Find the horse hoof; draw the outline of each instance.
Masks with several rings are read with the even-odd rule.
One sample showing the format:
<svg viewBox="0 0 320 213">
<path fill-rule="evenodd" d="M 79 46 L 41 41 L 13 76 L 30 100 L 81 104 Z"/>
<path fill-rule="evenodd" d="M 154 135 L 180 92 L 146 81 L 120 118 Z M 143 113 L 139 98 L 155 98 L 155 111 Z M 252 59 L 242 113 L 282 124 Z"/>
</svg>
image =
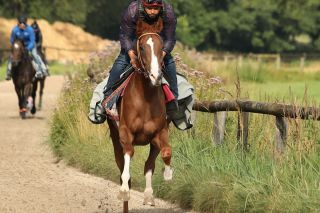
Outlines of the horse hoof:
<svg viewBox="0 0 320 213">
<path fill-rule="evenodd" d="M 24 118 L 25 120 L 26 116 L 27 109 L 23 108 L 21 109 L 20 110 L 20 116 L 23 120 Z"/>
<path fill-rule="evenodd" d="M 35 114 L 37 110 L 36 111 L 36 107 L 33 107 L 30 112 L 32 113 L 30 114 Z"/>
<path fill-rule="evenodd" d="M 26 113 L 25 112 L 21 112 L 20 115 L 21 119 L 26 119 Z"/>
<path fill-rule="evenodd" d="M 126 190 L 124 191 L 122 191 L 120 190 L 118 195 L 117 198 L 122 201 L 129 201 L 130 199 L 130 192 Z"/>
<path fill-rule="evenodd" d="M 153 194 L 153 190 L 151 189 L 147 190 L 145 190 L 144 194 L 144 198 L 143 205 L 146 205 L 155 206 L 155 203 Z"/>
<path fill-rule="evenodd" d="M 172 180 L 173 174 L 173 170 L 170 166 L 166 166 L 163 174 L 164 175 L 164 179 L 165 181 L 169 181 Z"/>
</svg>

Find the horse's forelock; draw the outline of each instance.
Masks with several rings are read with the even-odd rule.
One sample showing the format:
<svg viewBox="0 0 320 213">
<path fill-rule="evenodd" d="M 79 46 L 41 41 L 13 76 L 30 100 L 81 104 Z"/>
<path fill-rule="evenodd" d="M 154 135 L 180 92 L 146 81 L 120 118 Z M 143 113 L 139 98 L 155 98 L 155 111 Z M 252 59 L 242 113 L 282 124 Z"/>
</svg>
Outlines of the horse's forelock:
<svg viewBox="0 0 320 213">
<path fill-rule="evenodd" d="M 16 49 L 20 49 L 21 47 L 21 50 L 24 50 L 24 42 L 18 39 L 15 39 L 13 43 L 13 48 Z"/>
</svg>

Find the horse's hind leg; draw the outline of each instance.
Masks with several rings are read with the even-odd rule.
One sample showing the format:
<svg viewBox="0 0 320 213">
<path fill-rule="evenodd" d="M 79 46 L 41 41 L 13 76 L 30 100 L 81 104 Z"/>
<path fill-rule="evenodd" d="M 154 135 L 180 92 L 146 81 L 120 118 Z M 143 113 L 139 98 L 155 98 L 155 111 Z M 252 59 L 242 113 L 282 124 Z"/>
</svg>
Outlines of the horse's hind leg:
<svg viewBox="0 0 320 213">
<path fill-rule="evenodd" d="M 36 98 L 37 85 L 37 81 L 36 79 L 33 83 L 31 95 L 32 99 L 32 103 L 31 114 L 35 114 L 36 112 L 37 111 L 35 102 Z"/>
<path fill-rule="evenodd" d="M 154 172 L 155 166 L 155 161 L 160 151 L 155 145 L 151 144 L 150 145 L 150 151 L 149 156 L 145 164 L 144 173 L 146 180 L 146 187 L 144 193 L 144 200 L 143 204 L 145 205 L 146 204 L 153 206 L 155 205 L 153 194 L 152 183 L 152 176 Z"/>
<path fill-rule="evenodd" d="M 39 98 L 39 102 L 38 107 L 40 111 L 42 108 L 42 101 L 43 91 L 45 83 L 45 78 L 44 78 L 40 80 L 40 85 Z"/>
<path fill-rule="evenodd" d="M 169 143 L 168 130 L 169 129 L 165 128 L 164 129 L 160 131 L 158 135 L 155 139 L 155 141 L 158 145 L 160 149 L 161 153 L 161 156 L 165 164 L 164 177 L 165 181 L 172 180 L 172 177 L 173 171 L 170 165 L 171 163 L 172 150 L 170 145 Z"/>
</svg>

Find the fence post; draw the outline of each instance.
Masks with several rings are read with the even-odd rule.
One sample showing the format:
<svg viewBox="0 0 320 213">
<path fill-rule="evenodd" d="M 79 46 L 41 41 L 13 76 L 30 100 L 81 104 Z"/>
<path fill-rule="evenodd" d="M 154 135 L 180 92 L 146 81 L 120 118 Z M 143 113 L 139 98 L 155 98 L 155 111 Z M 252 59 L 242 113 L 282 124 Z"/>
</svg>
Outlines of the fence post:
<svg viewBox="0 0 320 213">
<path fill-rule="evenodd" d="M 192 110 L 191 114 L 191 118 L 193 118 L 193 125 L 194 127 L 190 129 L 187 130 L 188 135 L 194 139 L 196 136 L 195 126 L 197 125 L 196 123 L 197 121 L 196 116 L 197 112 L 193 110 Z"/>
<path fill-rule="evenodd" d="M 214 121 L 212 133 L 212 138 L 214 145 L 219 145 L 223 143 L 224 138 L 225 128 L 227 113 L 226 111 L 221 111 L 223 112 L 218 112 L 214 113 Z"/>
<path fill-rule="evenodd" d="M 224 55 L 224 63 L 226 67 L 228 64 L 228 56 L 226 55 Z"/>
<path fill-rule="evenodd" d="M 281 67 L 281 55 L 279 54 L 277 54 L 276 61 L 276 69 L 280 69 Z"/>
<path fill-rule="evenodd" d="M 238 57 L 238 67 L 241 68 L 242 68 L 243 62 L 243 57 L 244 56 L 240 55 Z"/>
<path fill-rule="evenodd" d="M 249 123 L 249 112 L 242 112 L 238 113 L 238 121 L 237 138 L 238 144 L 243 148 L 241 149 L 248 150 L 249 146 L 248 141 L 248 133 L 249 127 L 248 129 Z M 242 141 L 242 145 L 241 143 Z"/>
<path fill-rule="evenodd" d="M 285 150 L 285 146 L 287 138 L 287 123 L 284 118 L 285 117 L 278 117 L 277 115 L 276 120 L 276 133 L 275 137 L 276 143 L 276 151 L 279 153 L 283 153 Z"/>
<path fill-rule="evenodd" d="M 257 57 L 258 65 L 259 69 L 261 67 L 262 59 L 262 58 L 259 54 Z"/>
<path fill-rule="evenodd" d="M 304 71 L 305 61 L 306 56 L 305 53 L 301 56 L 300 61 L 300 70 L 303 72 Z"/>
</svg>

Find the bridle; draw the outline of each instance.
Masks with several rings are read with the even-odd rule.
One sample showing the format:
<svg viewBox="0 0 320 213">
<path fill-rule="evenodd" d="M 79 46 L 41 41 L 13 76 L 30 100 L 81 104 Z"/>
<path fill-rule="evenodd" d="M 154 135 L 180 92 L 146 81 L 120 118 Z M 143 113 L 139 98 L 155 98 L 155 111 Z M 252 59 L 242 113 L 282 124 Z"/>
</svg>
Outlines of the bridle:
<svg viewBox="0 0 320 213">
<path fill-rule="evenodd" d="M 140 49 L 140 45 L 139 41 L 144 37 L 148 35 L 156 35 L 162 42 L 162 40 L 161 36 L 157 33 L 145 33 L 141 35 L 140 35 L 138 39 L 137 40 L 137 49 L 138 59 L 139 63 L 142 68 L 142 71 L 139 67 L 137 70 L 138 72 L 142 74 L 147 78 L 148 78 L 148 75 L 146 71 L 145 66 L 142 59 Z"/>
</svg>

